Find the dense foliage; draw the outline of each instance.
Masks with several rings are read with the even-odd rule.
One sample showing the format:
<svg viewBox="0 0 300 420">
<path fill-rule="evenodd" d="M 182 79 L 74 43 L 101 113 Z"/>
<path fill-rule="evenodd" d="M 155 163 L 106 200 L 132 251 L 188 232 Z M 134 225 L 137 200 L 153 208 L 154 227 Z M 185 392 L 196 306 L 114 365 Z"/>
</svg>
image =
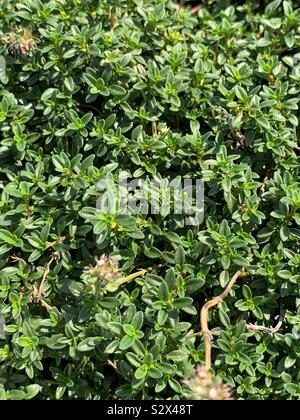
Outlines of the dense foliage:
<svg viewBox="0 0 300 420">
<path fill-rule="evenodd" d="M 298 107 L 300 75 L 300 10 L 293 1 L 206 1 L 196 14 L 167 0 L 22 0 L 18 1 L 2 0 L 0 6 L 0 187 L 1 191 L 0 212 L 0 399 L 117 399 L 194 398 L 186 385 L 196 366 L 204 361 L 203 340 L 199 333 L 199 310 L 206 300 L 220 293 L 237 270 L 242 268 L 244 272 L 225 301 L 211 312 L 210 326 L 213 334 L 213 368 L 216 375 L 234 389 L 234 397 L 241 399 L 298 399 L 300 395 L 300 311 L 299 302 L 300 192 Z M 181 176 L 205 180 L 205 218 L 201 226 L 185 226 L 183 215 L 125 215 L 96 209 L 97 181 L 110 177 L 117 182 L 120 169 L 136 177 L 160 178 Z M 247 329 L 246 324 L 275 327 L 279 315 L 285 317 L 282 326 L 274 335 Z"/>
</svg>

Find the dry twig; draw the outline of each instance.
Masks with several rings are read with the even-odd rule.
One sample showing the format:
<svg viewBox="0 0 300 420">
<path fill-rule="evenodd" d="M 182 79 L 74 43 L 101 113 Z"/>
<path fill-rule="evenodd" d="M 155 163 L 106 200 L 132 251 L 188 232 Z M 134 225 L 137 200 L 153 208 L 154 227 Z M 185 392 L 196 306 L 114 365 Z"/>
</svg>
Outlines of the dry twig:
<svg viewBox="0 0 300 420">
<path fill-rule="evenodd" d="M 247 329 L 251 331 L 260 331 L 264 333 L 271 334 L 273 334 L 277 332 L 281 327 L 283 323 L 283 319 L 284 319 L 283 315 L 279 315 L 279 320 L 276 326 L 274 327 L 268 327 L 257 325 L 251 324 L 251 323 L 246 325 Z"/>
<path fill-rule="evenodd" d="M 195 6 L 190 9 L 191 14 L 195 14 L 196 13 L 202 8 L 203 8 L 203 5 L 201 4 L 199 4 Z M 177 12 L 185 8 L 183 6 L 179 4 L 175 4 L 175 9 L 176 7 Z"/>
<path fill-rule="evenodd" d="M 205 366 L 208 371 L 211 367 L 211 347 L 212 335 L 208 327 L 208 312 L 210 308 L 222 302 L 226 298 L 232 287 L 240 275 L 242 271 L 238 271 L 232 278 L 229 283 L 225 290 L 220 295 L 215 297 L 209 301 L 205 303 L 201 310 L 200 318 L 201 330 L 204 339 L 205 347 Z"/>
<path fill-rule="evenodd" d="M 106 364 L 107 362 L 107 365 L 111 366 L 118 374 L 119 372 L 117 365 L 112 361 L 113 360 L 108 359 L 107 358 Z"/>
<path fill-rule="evenodd" d="M 236 130 L 234 128 L 232 124 L 232 118 L 230 114 L 225 108 L 221 107 L 219 107 L 219 108 L 225 116 L 227 120 L 228 128 L 229 126 L 230 133 L 232 137 L 235 141 L 236 143 L 233 147 L 234 149 L 238 149 L 245 146 L 244 142 L 245 140 L 245 136 Z"/>
<path fill-rule="evenodd" d="M 204 6 L 200 4 L 195 6 L 191 9 L 191 14 L 194 14 L 198 12 L 198 11 Z"/>
<path fill-rule="evenodd" d="M 265 191 L 265 187 L 268 180 L 269 180 L 268 175 L 266 175 L 263 180 L 262 184 L 259 190 L 262 195 Z"/>
<path fill-rule="evenodd" d="M 59 260 L 60 256 L 58 252 L 54 252 L 45 267 L 43 275 L 39 287 L 36 282 L 33 284 L 32 289 L 33 289 L 30 295 L 30 300 L 31 302 L 40 303 L 48 310 L 52 309 L 52 307 L 42 298 L 46 295 L 43 289 L 44 287 L 45 280 L 50 270 L 50 267 L 53 261 L 57 262 Z"/>
<path fill-rule="evenodd" d="M 117 280 L 116 281 L 118 286 L 134 279 L 138 277 L 140 277 L 144 275 L 149 270 L 143 269 L 142 269 L 135 273 L 133 273 L 125 277 L 121 278 Z M 103 288 L 102 291 L 106 294 L 109 289 L 110 284 L 109 284 Z"/>
</svg>

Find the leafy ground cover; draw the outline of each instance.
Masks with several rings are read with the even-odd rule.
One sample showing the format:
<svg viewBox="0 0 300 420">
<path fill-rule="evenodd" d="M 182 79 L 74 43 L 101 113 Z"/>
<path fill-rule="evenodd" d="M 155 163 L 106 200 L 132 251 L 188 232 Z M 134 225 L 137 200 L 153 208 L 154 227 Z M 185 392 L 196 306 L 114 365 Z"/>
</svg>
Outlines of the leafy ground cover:
<svg viewBox="0 0 300 420">
<path fill-rule="evenodd" d="M 194 394 L 199 379 L 208 380 L 200 366 L 204 364 L 204 343 L 199 330 L 199 312 L 206 301 L 221 293 L 237 270 L 244 270 L 224 301 L 210 311 L 209 326 L 213 336 L 212 368 L 217 380 L 222 379 L 227 386 L 216 385 L 215 397 L 228 398 L 229 386 L 235 399 L 298 399 L 300 395 L 300 327 L 299 290 L 300 198 L 298 109 L 300 74 L 300 9 L 293 1 L 203 1 L 201 9 L 191 12 L 188 6 L 179 7 L 168 0 L 52 0 L 45 2 L 39 0 L 2 1 L 0 7 L 0 190 L 0 399 L 178 399 L 202 397 Z M 200 226 L 187 226 L 182 214 L 123 214 L 99 209 L 96 204 L 100 194 L 97 183 L 108 178 L 118 182 L 120 169 L 133 177 L 203 179 L 205 187 L 205 218 Z M 161 195 L 165 194 L 166 185 L 161 183 Z"/>
</svg>

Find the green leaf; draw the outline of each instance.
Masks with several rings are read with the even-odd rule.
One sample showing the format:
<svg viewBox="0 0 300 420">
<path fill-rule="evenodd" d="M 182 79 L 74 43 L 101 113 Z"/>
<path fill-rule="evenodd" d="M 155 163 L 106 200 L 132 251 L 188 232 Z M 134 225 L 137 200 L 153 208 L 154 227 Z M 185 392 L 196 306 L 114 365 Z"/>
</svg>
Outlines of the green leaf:
<svg viewBox="0 0 300 420">
<path fill-rule="evenodd" d="M 226 352 L 226 353 L 231 351 L 232 349 L 229 343 L 228 343 L 224 340 L 222 339 L 218 339 L 220 340 L 217 340 L 218 347 L 225 352 Z"/>
<path fill-rule="evenodd" d="M 223 179 L 222 183 L 222 187 L 225 193 L 226 193 L 230 192 L 232 185 L 231 180 L 227 178 Z"/>
<path fill-rule="evenodd" d="M 175 350 L 170 352 L 166 355 L 167 359 L 169 359 L 175 362 L 178 361 L 183 361 L 187 359 L 187 353 L 181 350 Z"/>
<path fill-rule="evenodd" d="M 102 213 L 97 209 L 93 207 L 83 207 L 81 211 L 79 213 L 80 216 L 85 219 L 91 220 L 99 218 L 99 217 Z"/>
<path fill-rule="evenodd" d="M 136 224 L 136 221 L 134 217 L 129 215 L 123 214 L 123 215 L 121 214 L 116 217 L 116 221 L 119 225 L 126 226 L 132 226 Z"/>
<path fill-rule="evenodd" d="M 169 298 L 169 292 L 167 283 L 163 280 L 159 288 L 158 293 L 158 297 L 163 301 L 167 301 Z"/>
<path fill-rule="evenodd" d="M 284 279 L 288 279 L 287 280 L 291 278 L 292 277 L 292 273 L 288 270 L 281 270 L 277 272 L 277 274 L 280 278 Z"/>
<path fill-rule="evenodd" d="M 171 242 L 176 243 L 174 244 L 179 244 L 181 243 L 181 239 L 180 239 L 179 235 L 174 232 L 167 232 L 163 234 L 165 235 L 164 236 Z"/>
<path fill-rule="evenodd" d="M 114 340 L 109 343 L 105 349 L 105 353 L 110 354 L 116 353 L 115 352 L 119 345 L 119 340 Z"/>
<path fill-rule="evenodd" d="M 269 17 L 273 15 L 278 8 L 282 2 L 282 0 L 274 0 L 268 4 L 265 9 L 265 14 Z"/>
<path fill-rule="evenodd" d="M 235 91 L 236 95 L 240 100 L 245 101 L 246 101 L 248 96 L 246 91 L 242 86 L 236 85 L 235 87 Z"/>
<path fill-rule="evenodd" d="M 239 256 L 235 256 L 232 258 L 232 262 L 237 265 L 241 267 L 246 267 L 250 265 L 249 261 L 245 258 L 241 256 L 237 255 Z"/>
<path fill-rule="evenodd" d="M 82 352 L 87 352 L 93 350 L 95 347 L 96 346 L 92 343 L 90 338 L 88 338 L 80 342 L 77 346 L 77 351 Z"/>
<path fill-rule="evenodd" d="M 144 249 L 144 253 L 147 257 L 152 258 L 159 258 L 161 255 L 162 254 L 160 250 L 154 247 L 150 247 L 152 248 L 146 248 Z"/>
<path fill-rule="evenodd" d="M 182 267 L 184 265 L 185 261 L 185 252 L 182 246 L 178 246 L 175 252 L 175 263 L 180 265 Z"/>
<path fill-rule="evenodd" d="M 31 347 L 33 344 L 32 338 L 30 337 L 21 337 L 17 339 L 17 344 L 23 347 Z"/>
<path fill-rule="evenodd" d="M 60 400 L 64 394 L 66 390 L 66 386 L 57 386 L 55 394 L 55 398 L 56 400 Z"/>
<path fill-rule="evenodd" d="M 17 244 L 18 240 L 17 236 L 13 234 L 6 230 L 2 229 L 0 229 L 0 239 L 8 244 L 13 245 Z"/>
<path fill-rule="evenodd" d="M 64 84 L 67 89 L 69 92 L 73 92 L 75 87 L 75 85 L 72 77 L 68 77 L 64 79 Z"/>
<path fill-rule="evenodd" d="M 238 359 L 246 365 L 250 365 L 252 364 L 252 360 L 246 355 L 242 353 L 240 353 Z"/>
<path fill-rule="evenodd" d="M 298 385 L 294 383 L 286 383 L 288 384 L 284 384 L 284 388 L 289 394 L 293 395 L 297 394 L 298 390 Z"/>
<path fill-rule="evenodd" d="M 134 375 L 136 379 L 142 379 L 146 377 L 147 375 L 147 369 L 145 367 L 141 367 L 137 369 Z"/>
<path fill-rule="evenodd" d="M 176 379 L 172 378 L 168 380 L 168 383 L 169 385 L 175 392 L 180 393 L 181 393 L 182 389 L 180 384 Z"/>
<path fill-rule="evenodd" d="M 282 226 L 280 229 L 280 237 L 283 242 L 287 241 L 289 237 L 290 231 L 288 227 L 286 226 Z"/>
<path fill-rule="evenodd" d="M 141 363 L 141 362 L 136 354 L 129 352 L 127 352 L 126 355 L 127 360 L 135 367 L 140 367 Z"/>
<path fill-rule="evenodd" d="M 119 346 L 120 350 L 125 350 L 131 347 L 134 343 L 135 339 L 126 335 L 120 340 Z"/>
<path fill-rule="evenodd" d="M 220 260 L 224 270 L 227 270 L 230 266 L 231 262 L 229 257 L 225 255 L 224 254 L 221 258 L 221 260 Z"/>
<path fill-rule="evenodd" d="M 155 392 L 159 394 L 159 393 L 165 389 L 166 385 L 166 384 L 165 380 L 158 380 L 156 383 L 155 388 Z"/>
<path fill-rule="evenodd" d="M 289 369 L 291 367 L 296 363 L 297 359 L 294 357 L 286 356 L 284 360 L 284 367 L 285 369 Z"/>
<path fill-rule="evenodd" d="M 257 118 L 256 120 L 259 125 L 263 128 L 267 130 L 269 130 L 271 127 L 269 122 L 266 118 L 260 117 L 262 118 Z"/>
<path fill-rule="evenodd" d="M 219 312 L 219 317 L 222 324 L 226 327 L 228 327 L 230 324 L 230 319 L 228 315 L 224 311 L 220 309 Z"/>
<path fill-rule="evenodd" d="M 103 297 L 99 302 L 100 306 L 107 309 L 112 309 L 118 307 L 120 305 L 120 301 L 116 298 L 112 297 Z"/>
<path fill-rule="evenodd" d="M 192 306 L 193 300 L 194 299 L 187 297 L 183 298 L 178 298 L 173 301 L 173 305 L 174 307 L 179 309 Z"/>
<path fill-rule="evenodd" d="M 142 326 L 144 321 L 144 315 L 142 311 L 138 311 L 134 316 L 131 322 L 131 324 L 134 328 L 140 330 Z"/>
<path fill-rule="evenodd" d="M 124 324 L 123 326 L 123 330 L 128 336 L 133 337 L 134 337 L 136 328 L 133 325 L 129 324 Z"/>
<path fill-rule="evenodd" d="M 126 95 L 126 91 L 122 86 L 116 85 L 111 85 L 113 86 L 109 86 L 110 93 L 114 95 L 118 95 L 121 96 Z"/>
<path fill-rule="evenodd" d="M 149 376 L 154 379 L 159 379 L 163 377 L 163 374 L 158 368 L 154 367 L 150 367 L 150 369 L 148 371 Z"/>
<path fill-rule="evenodd" d="M 9 391 L 9 399 L 12 400 L 21 400 L 26 399 L 26 393 L 24 391 L 20 390 L 19 390 L 14 389 Z"/>
<path fill-rule="evenodd" d="M 68 50 L 65 54 L 64 52 L 63 58 L 66 59 L 74 57 L 76 53 L 76 49 L 73 48 L 73 49 Z"/>
<path fill-rule="evenodd" d="M 252 293 L 250 288 L 248 287 L 250 286 L 245 285 L 244 284 L 242 288 L 243 296 L 244 296 L 246 300 L 247 299 L 251 300 L 252 298 Z"/>
<path fill-rule="evenodd" d="M 107 326 L 109 329 L 111 331 L 116 334 L 120 335 L 122 331 L 122 324 L 118 322 L 109 322 L 108 321 Z"/>
<path fill-rule="evenodd" d="M 40 391 L 41 393 L 42 387 L 43 386 L 36 384 L 33 384 L 26 386 L 26 396 L 24 398 L 25 400 L 29 400 L 34 398 Z"/>
</svg>

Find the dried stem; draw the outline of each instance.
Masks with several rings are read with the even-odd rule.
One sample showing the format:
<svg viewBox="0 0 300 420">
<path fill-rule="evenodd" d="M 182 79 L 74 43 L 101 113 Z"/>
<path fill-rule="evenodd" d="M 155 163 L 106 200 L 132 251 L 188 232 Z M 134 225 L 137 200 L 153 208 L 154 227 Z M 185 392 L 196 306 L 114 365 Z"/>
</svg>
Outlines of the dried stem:
<svg viewBox="0 0 300 420">
<path fill-rule="evenodd" d="M 124 283 L 132 280 L 137 277 L 143 276 L 147 271 L 148 270 L 142 269 L 137 272 L 129 275 L 125 277 L 120 279 L 118 282 L 119 286 L 120 285 Z"/>
<path fill-rule="evenodd" d="M 118 281 L 117 279 L 117 284 L 120 285 L 132 280 L 136 278 L 137 277 L 143 276 L 149 270 L 143 269 L 142 269 L 135 273 L 133 273 L 125 277 L 121 278 Z M 107 292 L 109 288 L 109 284 L 101 290 L 105 293 Z"/>
<path fill-rule="evenodd" d="M 259 193 L 264 193 L 265 191 L 265 187 L 267 182 L 269 178 L 268 179 L 268 175 L 266 175 L 263 180 L 262 184 L 259 190 L 261 192 Z"/>
<path fill-rule="evenodd" d="M 119 373 L 118 367 L 116 365 L 112 360 L 108 359 L 107 360 L 107 365 L 111 366 L 115 371 Z"/>
<path fill-rule="evenodd" d="M 227 120 L 228 126 L 232 137 L 236 142 L 234 149 L 237 149 L 244 146 L 244 142 L 245 138 L 244 135 L 239 132 L 235 130 L 232 124 L 232 118 L 228 111 L 224 108 L 223 107 L 219 107 L 222 112 L 225 116 Z"/>
<path fill-rule="evenodd" d="M 209 301 L 205 303 L 201 310 L 200 318 L 201 330 L 202 334 L 204 338 L 205 348 L 205 366 L 208 371 L 211 367 L 211 347 L 212 335 L 208 327 L 208 312 L 210 308 L 222 302 L 226 298 L 232 287 L 242 272 L 238 271 L 232 278 L 229 283 L 225 290 L 220 295 L 215 297 Z"/>
<path fill-rule="evenodd" d="M 198 5 L 197 5 L 191 8 L 190 12 L 192 13 L 190 14 L 194 14 L 198 12 L 198 11 L 204 6 L 200 4 Z M 174 6 L 175 6 L 177 12 L 178 12 L 183 9 L 185 8 L 183 6 L 179 4 L 175 4 Z"/>
<path fill-rule="evenodd" d="M 54 247 L 56 245 L 63 243 L 66 238 L 67 237 L 64 236 L 60 237 L 60 238 L 56 240 L 51 242 L 47 242 L 47 248 Z"/>
<path fill-rule="evenodd" d="M 41 303 L 48 311 L 52 309 L 52 308 L 43 298 L 45 294 L 43 290 L 45 281 L 48 274 L 50 270 L 51 265 L 53 261 L 57 262 L 59 260 L 60 256 L 58 252 L 54 252 L 45 267 L 41 281 L 39 286 L 37 286 L 37 283 L 33 284 L 32 289 L 32 293 L 31 291 L 30 298 L 31 302 Z"/>
<path fill-rule="evenodd" d="M 194 14 L 198 12 L 198 11 L 204 6 L 200 4 L 195 6 L 191 9 L 191 14 Z"/>
<path fill-rule="evenodd" d="M 59 259 L 59 254 L 56 252 L 55 251 L 52 255 L 45 268 L 43 275 L 38 291 L 39 295 L 42 295 L 43 291 L 43 287 L 45 282 L 45 280 L 50 270 L 50 267 L 53 261 L 57 261 L 58 257 Z"/>
<path fill-rule="evenodd" d="M 51 309 L 52 310 L 53 307 L 48 304 L 44 299 L 41 299 L 40 303 L 42 303 L 40 304 L 46 308 L 49 313 Z"/>
<path fill-rule="evenodd" d="M 277 332 L 281 327 L 283 323 L 283 319 L 284 319 L 283 315 L 280 315 L 279 320 L 276 326 L 274 327 L 268 327 L 256 325 L 251 324 L 251 323 L 246 325 L 247 329 L 251 331 L 260 331 L 264 333 L 271 334 L 273 334 Z"/>
<path fill-rule="evenodd" d="M 152 135 L 153 137 L 157 137 L 157 126 L 155 121 L 152 121 Z"/>
</svg>

